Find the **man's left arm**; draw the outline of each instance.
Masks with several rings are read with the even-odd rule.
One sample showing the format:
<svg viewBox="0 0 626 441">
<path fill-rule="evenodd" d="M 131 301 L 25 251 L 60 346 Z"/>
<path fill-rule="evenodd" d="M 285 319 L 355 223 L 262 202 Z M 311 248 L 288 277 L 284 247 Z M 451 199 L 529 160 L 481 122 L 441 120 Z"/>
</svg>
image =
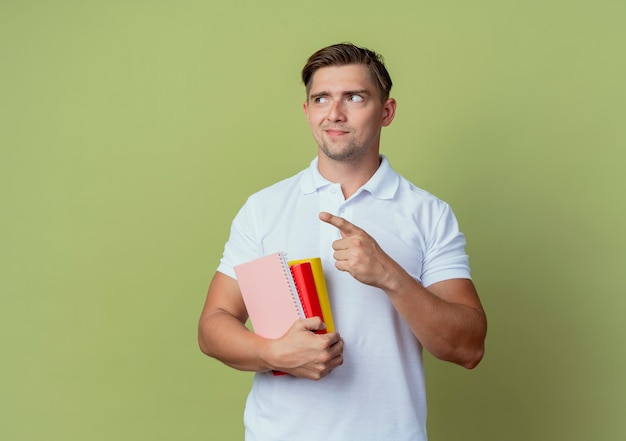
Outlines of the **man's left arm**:
<svg viewBox="0 0 626 441">
<path fill-rule="evenodd" d="M 333 243 L 334 253 L 337 269 L 348 272 L 356 279 L 363 283 L 380 288 L 387 294 L 396 309 L 425 348 L 437 358 L 458 364 L 470 369 L 476 366 L 483 357 L 487 326 L 486 316 L 473 283 L 468 279 L 452 279 L 439 282 L 425 287 L 408 274 L 401 266 L 382 250 L 376 241 L 365 231 L 342 218 L 328 213 L 320 213 L 320 219 L 338 228 L 342 238 Z"/>
</svg>

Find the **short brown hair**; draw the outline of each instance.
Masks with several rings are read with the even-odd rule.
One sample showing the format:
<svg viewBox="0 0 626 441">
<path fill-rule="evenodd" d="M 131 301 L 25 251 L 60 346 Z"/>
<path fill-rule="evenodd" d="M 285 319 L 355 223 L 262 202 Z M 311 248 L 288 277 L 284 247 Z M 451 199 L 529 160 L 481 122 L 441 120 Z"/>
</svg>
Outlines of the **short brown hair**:
<svg viewBox="0 0 626 441">
<path fill-rule="evenodd" d="M 340 66 L 352 64 L 363 64 L 368 68 L 373 82 L 376 86 L 379 92 L 382 101 L 385 101 L 389 96 L 392 85 L 392 80 L 384 64 L 384 59 L 380 54 L 365 48 L 359 47 L 350 43 L 341 43 L 322 48 L 310 56 L 302 71 L 302 80 L 305 86 L 308 95 L 314 73 L 320 68 L 332 66 Z"/>
</svg>

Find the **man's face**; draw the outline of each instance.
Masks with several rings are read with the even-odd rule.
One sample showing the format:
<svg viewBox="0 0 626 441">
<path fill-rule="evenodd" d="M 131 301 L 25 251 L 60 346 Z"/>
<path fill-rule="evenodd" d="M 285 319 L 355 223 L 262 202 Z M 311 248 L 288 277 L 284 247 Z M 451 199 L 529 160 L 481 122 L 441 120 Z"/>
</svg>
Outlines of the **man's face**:
<svg viewBox="0 0 626 441">
<path fill-rule="evenodd" d="M 378 155 L 381 128 L 390 124 L 395 114 L 396 101 L 391 98 L 382 103 L 378 90 L 372 81 L 367 67 L 360 64 L 343 65 L 320 68 L 314 73 L 304 110 L 313 135 L 321 152 L 331 160 L 347 162 L 355 162 L 367 154 Z"/>
</svg>

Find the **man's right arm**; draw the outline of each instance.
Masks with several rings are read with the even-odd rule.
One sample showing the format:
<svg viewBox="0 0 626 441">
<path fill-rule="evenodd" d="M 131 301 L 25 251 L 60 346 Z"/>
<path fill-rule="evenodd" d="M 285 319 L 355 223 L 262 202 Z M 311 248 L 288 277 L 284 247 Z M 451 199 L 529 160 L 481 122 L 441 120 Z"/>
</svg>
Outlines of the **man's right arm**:
<svg viewBox="0 0 626 441">
<path fill-rule="evenodd" d="M 198 339 L 200 348 L 205 354 L 221 361 L 227 365 L 239 370 L 259 372 L 273 370 L 287 372 L 293 375 L 313 379 L 322 378 L 343 362 L 343 342 L 338 333 L 318 334 L 311 332 L 323 328 L 321 320 L 317 317 L 296 321 L 283 337 L 276 339 L 266 339 L 251 332 L 244 326 L 248 316 L 237 281 L 223 273 L 217 272 L 210 285 L 199 323 Z"/>
</svg>

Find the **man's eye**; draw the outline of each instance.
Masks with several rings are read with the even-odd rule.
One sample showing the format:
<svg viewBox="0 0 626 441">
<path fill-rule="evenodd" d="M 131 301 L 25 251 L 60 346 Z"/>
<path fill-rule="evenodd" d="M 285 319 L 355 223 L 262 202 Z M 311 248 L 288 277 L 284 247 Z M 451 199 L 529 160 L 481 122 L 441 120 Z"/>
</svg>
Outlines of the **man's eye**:
<svg viewBox="0 0 626 441">
<path fill-rule="evenodd" d="M 328 102 L 329 101 L 328 97 L 320 96 L 322 97 L 318 97 L 314 99 L 315 103 L 320 104 L 324 104 Z"/>
<path fill-rule="evenodd" d="M 359 95 L 350 95 L 348 99 L 348 101 L 354 103 L 358 103 L 363 102 L 363 97 Z"/>
</svg>

